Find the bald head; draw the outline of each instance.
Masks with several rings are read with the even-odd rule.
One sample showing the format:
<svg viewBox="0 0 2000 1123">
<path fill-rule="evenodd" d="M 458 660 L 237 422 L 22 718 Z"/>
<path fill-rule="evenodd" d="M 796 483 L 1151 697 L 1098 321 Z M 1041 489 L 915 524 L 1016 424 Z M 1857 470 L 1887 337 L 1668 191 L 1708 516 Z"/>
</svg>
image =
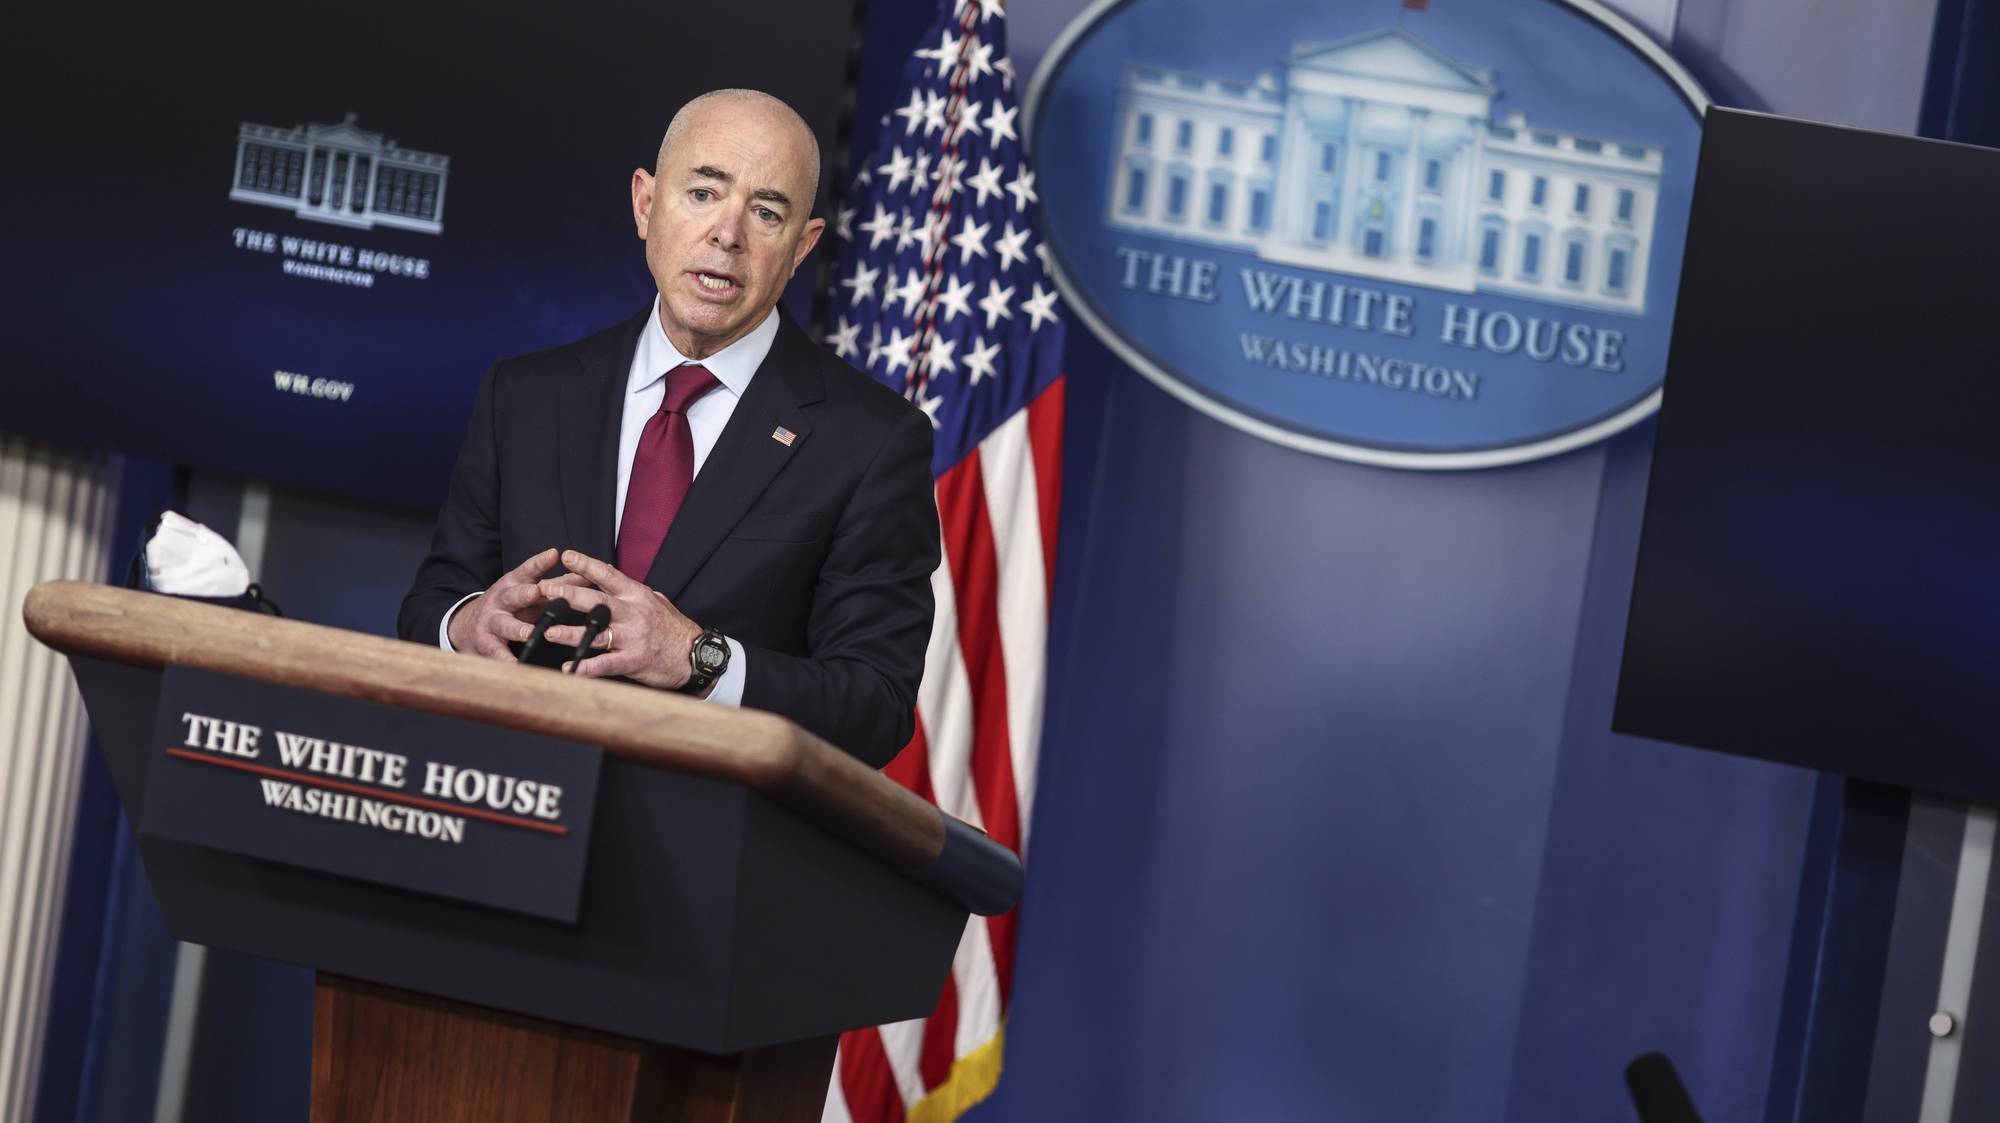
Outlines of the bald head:
<svg viewBox="0 0 2000 1123">
<path fill-rule="evenodd" d="M 804 172 L 804 182 L 795 186 L 802 192 L 803 206 L 800 213 L 809 215 L 815 202 L 820 165 L 820 155 L 816 137 L 804 119 L 783 100 L 753 89 L 721 89 L 704 93 L 690 100 L 673 116 L 665 132 L 656 159 L 655 175 L 665 175 L 673 150 L 703 123 L 726 129 L 747 129 L 768 137 L 787 149 Z"/>
<path fill-rule="evenodd" d="M 685 358 L 700 360 L 741 338 L 772 314 L 785 286 L 824 231 L 825 220 L 811 217 L 820 168 L 816 139 L 799 115 L 777 98 L 752 90 L 721 90 L 693 99 L 675 115 L 664 136 L 653 173 L 635 168 L 631 185 L 634 222 L 660 295 L 660 326 Z"/>
</svg>

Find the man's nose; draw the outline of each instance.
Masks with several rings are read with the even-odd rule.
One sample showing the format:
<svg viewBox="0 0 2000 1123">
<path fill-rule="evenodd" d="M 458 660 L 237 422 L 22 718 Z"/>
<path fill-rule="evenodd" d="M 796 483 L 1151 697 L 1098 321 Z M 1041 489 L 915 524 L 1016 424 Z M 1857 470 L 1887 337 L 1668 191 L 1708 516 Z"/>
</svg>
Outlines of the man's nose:
<svg viewBox="0 0 2000 1123">
<path fill-rule="evenodd" d="M 710 242 L 719 248 L 730 251 L 734 251 L 740 248 L 742 224 L 741 216 L 732 211 L 727 211 L 719 217 L 711 229 Z"/>
</svg>

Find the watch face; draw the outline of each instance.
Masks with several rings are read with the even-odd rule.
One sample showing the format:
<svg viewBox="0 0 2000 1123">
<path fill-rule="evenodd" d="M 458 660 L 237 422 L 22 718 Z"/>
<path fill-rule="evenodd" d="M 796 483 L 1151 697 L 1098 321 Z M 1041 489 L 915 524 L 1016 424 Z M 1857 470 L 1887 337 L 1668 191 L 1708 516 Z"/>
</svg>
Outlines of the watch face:
<svg viewBox="0 0 2000 1123">
<path fill-rule="evenodd" d="M 725 643 L 716 638 L 705 635 L 698 640 L 693 649 L 695 669 L 702 674 L 713 675 L 719 673 L 726 665 L 728 657 L 728 649 Z"/>
</svg>

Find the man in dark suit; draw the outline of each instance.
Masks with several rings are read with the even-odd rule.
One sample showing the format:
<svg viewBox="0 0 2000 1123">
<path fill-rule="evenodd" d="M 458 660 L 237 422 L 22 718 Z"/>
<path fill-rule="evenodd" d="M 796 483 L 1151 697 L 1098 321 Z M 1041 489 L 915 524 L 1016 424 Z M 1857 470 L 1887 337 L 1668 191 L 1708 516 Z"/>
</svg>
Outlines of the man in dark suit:
<svg viewBox="0 0 2000 1123">
<path fill-rule="evenodd" d="M 931 426 L 919 409 L 815 344 L 776 308 L 782 290 L 825 226 L 810 214 L 818 177 L 818 147 L 806 123 L 780 101 L 752 91 L 718 91 L 689 102 L 669 125 L 654 172 L 634 171 L 631 188 L 634 217 L 659 297 L 640 317 L 569 345 L 500 362 L 484 380 L 432 544 L 399 613 L 403 637 L 491 658 L 509 659 L 549 600 L 561 595 L 580 611 L 608 605 L 613 622 L 577 671 L 777 712 L 878 767 L 908 740 L 933 614 L 930 577 L 940 558 L 931 474 Z M 549 643 L 574 647 L 582 627 L 551 627 Z"/>
</svg>

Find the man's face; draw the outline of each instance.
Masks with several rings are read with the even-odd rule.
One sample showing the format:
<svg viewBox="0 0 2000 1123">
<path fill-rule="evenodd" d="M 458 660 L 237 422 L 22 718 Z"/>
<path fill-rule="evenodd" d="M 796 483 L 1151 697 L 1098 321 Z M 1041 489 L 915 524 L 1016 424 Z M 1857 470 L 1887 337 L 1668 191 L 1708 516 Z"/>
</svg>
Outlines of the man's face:
<svg viewBox="0 0 2000 1123">
<path fill-rule="evenodd" d="M 675 346 L 689 358 L 702 359 L 740 338 L 761 322 L 823 230 L 824 220 L 809 219 L 811 140 L 795 123 L 766 106 L 725 101 L 699 106 L 661 156 L 656 175 L 637 170 L 632 185 L 634 217 L 660 297 L 662 327 Z"/>
</svg>

